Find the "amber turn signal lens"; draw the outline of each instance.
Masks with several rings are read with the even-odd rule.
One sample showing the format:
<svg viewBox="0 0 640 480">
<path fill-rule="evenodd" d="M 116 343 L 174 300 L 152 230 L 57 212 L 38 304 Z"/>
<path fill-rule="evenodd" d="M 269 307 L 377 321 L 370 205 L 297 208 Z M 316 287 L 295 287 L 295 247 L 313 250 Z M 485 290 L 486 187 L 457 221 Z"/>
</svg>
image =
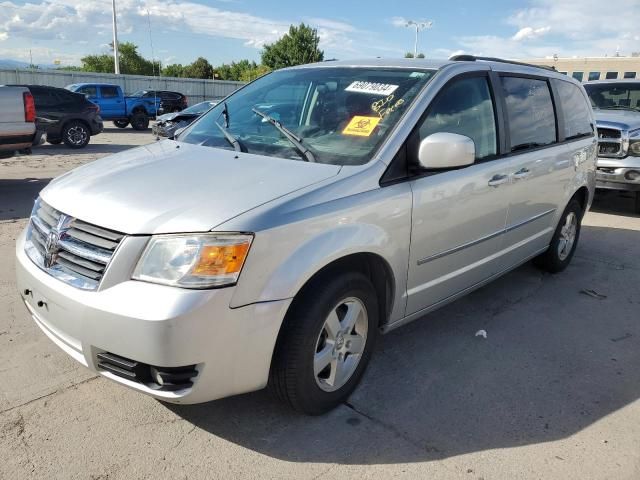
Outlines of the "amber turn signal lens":
<svg viewBox="0 0 640 480">
<path fill-rule="evenodd" d="M 212 276 L 239 273 L 243 265 L 249 249 L 250 242 L 232 245 L 207 245 L 203 246 L 200 252 L 200 256 L 192 271 L 192 275 L 207 276 Z"/>
</svg>

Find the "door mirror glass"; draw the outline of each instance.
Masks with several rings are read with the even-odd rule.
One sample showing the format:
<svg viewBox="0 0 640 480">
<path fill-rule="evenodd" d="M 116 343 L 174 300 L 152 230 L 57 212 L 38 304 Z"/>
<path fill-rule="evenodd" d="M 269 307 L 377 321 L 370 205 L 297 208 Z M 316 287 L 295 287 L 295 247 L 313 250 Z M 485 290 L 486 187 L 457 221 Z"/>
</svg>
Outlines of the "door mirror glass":
<svg viewBox="0 0 640 480">
<path fill-rule="evenodd" d="M 177 140 L 182 132 L 187 128 L 185 127 L 181 127 L 176 130 L 171 138 L 173 140 Z"/>
<path fill-rule="evenodd" d="M 468 166 L 473 164 L 475 159 L 475 145 L 473 140 L 466 136 L 453 133 L 442 132 L 434 133 L 423 139 L 420 143 L 418 155 L 420 166 L 426 169 L 442 169 Z"/>
</svg>

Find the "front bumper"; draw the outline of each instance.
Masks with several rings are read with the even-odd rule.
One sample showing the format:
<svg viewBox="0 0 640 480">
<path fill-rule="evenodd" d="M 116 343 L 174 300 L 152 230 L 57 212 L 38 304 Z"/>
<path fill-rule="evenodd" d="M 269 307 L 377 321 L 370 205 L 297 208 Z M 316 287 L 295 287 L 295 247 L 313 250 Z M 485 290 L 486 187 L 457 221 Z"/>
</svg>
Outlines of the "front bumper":
<svg viewBox="0 0 640 480">
<path fill-rule="evenodd" d="M 36 323 L 55 344 L 83 365 L 107 378 L 162 400 L 177 403 L 198 403 L 260 389 L 266 385 L 275 341 L 290 300 L 260 303 L 233 309 L 229 307 L 234 287 L 211 290 L 188 290 L 129 280 L 98 291 L 82 291 L 53 278 L 35 265 L 24 253 L 24 232 L 17 240 L 17 286 L 26 306 Z M 191 387 L 174 391 L 159 390 L 156 386 L 126 379 L 99 367 L 97 355 L 106 352 L 157 367 L 180 367 L 196 365 L 197 374 Z M 117 252 L 112 261 L 117 262 Z"/>
<path fill-rule="evenodd" d="M 596 188 L 629 191 L 640 191 L 640 178 L 635 180 L 630 180 L 625 176 L 630 172 L 640 172 L 640 157 L 629 156 L 622 159 L 618 159 L 598 157 L 597 161 L 596 180 Z"/>
</svg>

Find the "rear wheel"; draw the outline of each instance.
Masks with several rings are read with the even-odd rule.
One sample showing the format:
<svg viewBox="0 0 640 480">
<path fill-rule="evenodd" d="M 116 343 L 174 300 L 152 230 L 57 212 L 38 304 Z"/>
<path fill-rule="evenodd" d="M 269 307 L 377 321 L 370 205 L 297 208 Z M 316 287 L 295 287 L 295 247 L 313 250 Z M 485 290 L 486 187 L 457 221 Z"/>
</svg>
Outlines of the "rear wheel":
<svg viewBox="0 0 640 480">
<path fill-rule="evenodd" d="M 314 415 L 324 413 L 345 401 L 358 384 L 370 359 L 377 335 L 378 325 L 378 305 L 375 290 L 369 279 L 360 273 L 345 273 L 336 277 L 324 276 L 307 288 L 294 300 L 286 317 L 278 340 L 270 374 L 270 385 L 280 399 L 299 411 Z"/>
<path fill-rule="evenodd" d="M 144 113 L 137 113 L 132 116 L 131 121 L 131 125 L 134 130 L 142 131 L 147 129 L 149 125 L 149 117 Z"/>
<path fill-rule="evenodd" d="M 90 137 L 90 132 L 86 124 L 78 121 L 73 121 L 66 124 L 63 130 L 62 140 L 67 147 L 74 149 L 84 148 L 89 143 Z"/>
<path fill-rule="evenodd" d="M 534 263 L 540 268 L 551 273 L 557 273 L 563 271 L 570 263 L 578 243 L 580 233 L 583 211 L 579 202 L 574 198 L 569 203 L 561 216 L 560 221 L 553 236 L 548 250 L 534 259 Z"/>
<path fill-rule="evenodd" d="M 122 128 L 121 129 L 125 128 L 129 125 L 129 121 L 127 120 L 117 120 L 113 121 L 114 125 L 118 128 Z"/>
<path fill-rule="evenodd" d="M 635 197 L 635 213 L 636 213 L 640 214 L 640 191 L 637 191 Z"/>
</svg>

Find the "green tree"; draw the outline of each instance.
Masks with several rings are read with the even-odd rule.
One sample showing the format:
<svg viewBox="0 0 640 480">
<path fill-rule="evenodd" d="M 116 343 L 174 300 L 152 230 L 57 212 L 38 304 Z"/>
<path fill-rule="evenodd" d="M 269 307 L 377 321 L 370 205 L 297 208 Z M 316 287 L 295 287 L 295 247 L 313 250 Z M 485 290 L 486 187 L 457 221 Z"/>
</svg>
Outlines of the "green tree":
<svg viewBox="0 0 640 480">
<path fill-rule="evenodd" d="M 163 76 L 170 77 L 184 77 L 184 71 L 185 67 L 181 64 L 171 64 L 165 66 L 162 71 Z"/>
<path fill-rule="evenodd" d="M 138 53 L 136 45 L 130 42 L 119 43 L 119 58 L 120 72 L 124 74 L 146 75 L 151 76 L 160 73 L 160 63 L 150 61 Z M 98 55 L 87 55 L 81 59 L 82 65 L 82 70 L 90 72 L 107 73 L 114 73 L 114 62 L 112 54 L 102 54 Z"/>
<path fill-rule="evenodd" d="M 213 79 L 213 67 L 208 60 L 203 57 L 199 57 L 191 64 L 184 67 L 183 74 L 182 76 L 186 78 Z"/>
<path fill-rule="evenodd" d="M 414 58 L 414 54 L 411 52 L 406 52 L 404 56 L 404 58 Z"/>
<path fill-rule="evenodd" d="M 423 53 L 419 53 L 416 58 L 420 59 L 424 59 L 425 58 L 425 54 Z"/>
<path fill-rule="evenodd" d="M 298 27 L 291 25 L 288 33 L 272 44 L 265 45 L 262 55 L 262 64 L 272 69 L 276 69 L 303 64 L 321 61 L 324 59 L 324 52 L 318 48 L 319 42 L 319 37 L 316 30 L 302 23 Z"/>
</svg>

